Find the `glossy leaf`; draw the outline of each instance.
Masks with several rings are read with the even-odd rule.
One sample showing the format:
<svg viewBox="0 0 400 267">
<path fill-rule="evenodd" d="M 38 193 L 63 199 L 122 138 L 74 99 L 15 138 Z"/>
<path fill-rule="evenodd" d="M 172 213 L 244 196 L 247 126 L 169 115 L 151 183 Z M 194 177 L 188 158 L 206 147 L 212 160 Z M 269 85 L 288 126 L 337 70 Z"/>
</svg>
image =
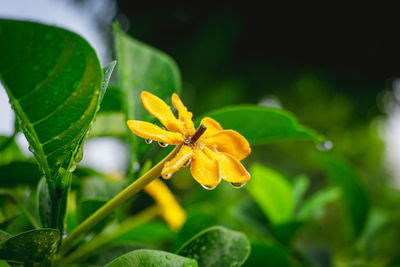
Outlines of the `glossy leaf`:
<svg viewBox="0 0 400 267">
<path fill-rule="evenodd" d="M 250 171 L 252 178 L 245 187 L 257 203 L 273 224 L 285 223 L 290 221 L 292 219 L 294 211 L 294 202 L 291 184 L 287 181 L 283 175 L 267 167 L 255 163 L 250 169 Z"/>
<path fill-rule="evenodd" d="M 125 243 L 123 244 L 111 245 L 106 247 L 102 249 L 96 250 L 92 255 L 86 262 L 92 264 L 102 266 L 125 254 L 135 250 L 147 248 L 143 245 L 132 243 Z"/>
<path fill-rule="evenodd" d="M 142 105 L 140 98 L 140 93 L 144 90 L 151 92 L 169 103 L 172 93 L 179 93 L 181 89 L 181 79 L 179 70 L 174 60 L 164 53 L 154 48 L 140 42 L 132 38 L 120 30 L 118 24 L 114 24 L 116 54 L 119 65 L 118 72 L 120 85 L 122 96 L 122 104 L 126 118 L 125 120 L 146 120 L 151 117 Z M 130 157 L 131 164 L 130 169 L 131 173 L 135 172 L 133 167 L 148 148 L 145 144 L 138 142 L 136 136 L 130 132 L 126 126 L 131 146 Z"/>
<path fill-rule="evenodd" d="M 183 267 L 181 266 L 190 267 L 194 267 L 198 266 L 195 260 L 187 258 L 170 253 L 162 251 L 154 250 L 140 249 L 128 253 L 121 256 L 109 263 L 104 266 L 107 267 L 132 266 L 146 266 L 169 267 Z"/>
<path fill-rule="evenodd" d="M 72 164 L 76 154 L 95 114 L 100 98 L 102 79 L 102 72 L 95 51 L 84 39 L 73 33 L 63 29 L 31 22 L 6 20 L 0 20 L 0 39 L 8 41 L 0 43 L 0 78 L 9 96 L 12 107 L 20 123 L 20 127 L 24 133 L 36 158 L 44 172 L 47 179 L 52 182 L 59 168 L 63 167 L 68 170 Z"/>
<path fill-rule="evenodd" d="M 250 245 L 246 235 L 240 232 L 233 231 L 220 226 L 216 226 L 207 229 L 199 233 L 185 244 L 178 250 L 177 254 L 187 257 L 196 259 L 200 267 L 211 266 L 219 267 L 228 266 L 241 266 L 246 260 L 250 252 Z"/>
<path fill-rule="evenodd" d="M 45 178 L 44 178 L 42 179 L 41 179 L 38 185 L 37 196 L 38 202 L 37 202 L 40 220 L 42 224 L 43 227 L 51 227 L 52 217 L 51 210 L 52 212 L 52 203 L 51 199 L 46 182 Z"/>
<path fill-rule="evenodd" d="M 13 261 L 20 262 L 41 262 L 49 259 L 55 254 L 59 244 L 60 240 L 60 234 L 57 230 L 53 229 L 39 229 L 25 232 L 12 237 L 4 241 L 0 245 L 0 259 Z"/>
<path fill-rule="evenodd" d="M 264 144 L 270 142 L 289 139 L 300 139 L 321 142 L 325 139 L 324 138 L 312 130 L 298 123 L 294 116 L 288 112 L 278 109 L 252 105 L 246 106 L 236 106 L 219 109 L 208 113 L 202 117 L 208 116 L 218 121 L 224 129 L 233 129 L 243 135 L 250 143 L 252 145 Z"/>
<path fill-rule="evenodd" d="M 338 157 L 325 155 L 322 159 L 325 168 L 333 185 L 339 187 L 342 193 L 342 199 L 352 223 L 355 235 L 360 234 L 364 226 L 367 216 L 369 208 L 369 200 L 364 188 L 363 187 L 360 182 L 360 178 L 354 169 L 346 162 Z"/>
</svg>

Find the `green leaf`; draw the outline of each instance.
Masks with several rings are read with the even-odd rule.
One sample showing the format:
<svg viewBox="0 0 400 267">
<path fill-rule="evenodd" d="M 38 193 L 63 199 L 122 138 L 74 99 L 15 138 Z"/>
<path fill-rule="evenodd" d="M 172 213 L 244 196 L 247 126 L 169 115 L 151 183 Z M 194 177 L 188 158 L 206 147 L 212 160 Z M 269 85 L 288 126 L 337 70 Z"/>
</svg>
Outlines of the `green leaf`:
<svg viewBox="0 0 400 267">
<path fill-rule="evenodd" d="M 109 85 L 107 89 L 107 94 L 105 94 L 102 102 L 100 112 L 120 112 L 123 110 L 122 103 L 122 93 L 120 89 L 120 88 L 110 85 Z"/>
<path fill-rule="evenodd" d="M 4 231 L 0 230 L 0 244 L 2 243 L 11 237 L 13 236 L 8 233 Z"/>
<path fill-rule="evenodd" d="M 34 154 L 45 174 L 47 180 L 53 183 L 56 172 L 62 167 L 68 170 L 72 165 L 76 154 L 95 114 L 100 98 L 102 78 L 102 73 L 98 59 L 94 50 L 85 40 L 76 34 L 63 29 L 31 22 L 6 20 L 0 20 L 0 39 L 8 41 L 0 43 L 0 79 L 6 89 L 13 109 L 20 123 L 20 128 L 24 133 Z"/>
<path fill-rule="evenodd" d="M 252 178 L 245 187 L 257 203 L 273 224 L 277 224 L 289 222 L 293 218 L 294 208 L 294 202 L 291 184 L 287 181 L 283 175 L 267 167 L 255 163 L 250 169 L 250 171 Z"/>
<path fill-rule="evenodd" d="M 38 168 L 37 164 L 35 162 L 25 161 L 13 161 L 6 165 L 0 165 L 0 183 L 2 187 L 14 187 L 20 185 L 36 185 L 42 176 L 42 174 Z"/>
<path fill-rule="evenodd" d="M 25 232 L 9 238 L 0 244 L 0 259 L 21 262 L 40 262 L 51 259 L 51 257 L 55 254 L 59 244 L 60 240 L 60 234 L 58 230 L 52 229 L 38 229 Z"/>
<path fill-rule="evenodd" d="M 185 244 L 178 250 L 177 254 L 187 257 L 193 258 L 197 260 L 200 267 L 211 266 L 219 267 L 228 266 L 241 266 L 246 260 L 250 252 L 250 245 L 246 235 L 240 232 L 233 231 L 220 226 L 216 226 L 207 229 L 199 233 Z"/>
<path fill-rule="evenodd" d="M 292 139 L 300 139 L 320 142 L 325 141 L 323 137 L 312 130 L 298 123 L 294 116 L 288 112 L 278 109 L 253 105 L 249 105 L 245 106 L 234 106 L 211 111 L 202 117 L 208 116 L 219 122 L 224 129 L 232 129 L 239 132 L 241 134 L 249 141 L 251 145 L 258 145 L 281 140 Z"/>
<path fill-rule="evenodd" d="M 294 181 L 292 187 L 293 198 L 295 203 L 295 205 L 297 208 L 302 201 L 306 193 L 309 186 L 310 181 L 308 176 L 304 175 L 300 175 L 296 177 L 295 176 Z"/>
<path fill-rule="evenodd" d="M 116 54 L 119 65 L 118 71 L 124 112 L 127 120 L 148 120 L 151 116 L 143 107 L 140 98 L 140 94 L 143 90 L 148 91 L 169 102 L 171 96 L 174 92 L 179 93 L 181 89 L 181 79 L 179 70 L 174 60 L 164 53 L 154 48 L 140 42 L 132 38 L 120 30 L 118 24 L 114 24 Z M 130 174 L 134 173 L 134 166 L 148 148 L 144 142 L 138 141 L 135 135 L 129 132 L 126 126 L 131 147 L 130 154 Z"/>
<path fill-rule="evenodd" d="M 86 262 L 88 263 L 97 265 L 102 266 L 123 255 L 127 253 L 135 250 L 147 248 L 143 245 L 142 245 L 134 243 L 126 243 L 124 244 L 111 245 L 102 249 L 96 250 L 92 255 Z"/>
<path fill-rule="evenodd" d="M 342 159 L 338 157 L 330 155 L 325 155 L 321 157 L 323 164 L 333 185 L 340 188 L 342 192 L 342 199 L 352 223 L 355 235 L 358 236 L 361 232 L 364 226 L 368 214 L 369 206 L 369 200 L 366 192 L 360 182 L 360 178 L 354 169 L 346 162 Z"/>
<path fill-rule="evenodd" d="M 197 265 L 196 261 L 192 259 L 185 258 L 174 254 L 162 251 L 154 250 L 140 249 L 128 253 L 121 256 L 109 263 L 104 266 L 109 267 L 130 266 L 135 267 L 146 266 L 169 267 L 196 267 Z"/>
<path fill-rule="evenodd" d="M 340 198 L 341 194 L 341 189 L 334 187 L 329 187 L 331 188 L 326 188 L 319 191 L 314 194 L 304 202 L 296 217 L 301 220 L 305 220 L 316 219 L 320 218 L 323 214 L 324 209 L 325 205 L 326 205 Z"/>
</svg>

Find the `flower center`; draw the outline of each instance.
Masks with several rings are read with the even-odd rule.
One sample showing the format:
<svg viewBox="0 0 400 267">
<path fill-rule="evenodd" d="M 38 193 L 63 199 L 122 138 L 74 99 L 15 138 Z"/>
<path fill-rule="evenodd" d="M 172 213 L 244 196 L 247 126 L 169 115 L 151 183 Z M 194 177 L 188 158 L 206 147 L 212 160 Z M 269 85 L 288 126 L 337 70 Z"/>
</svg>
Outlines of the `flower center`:
<svg viewBox="0 0 400 267">
<path fill-rule="evenodd" d="M 207 128 L 207 127 L 202 124 L 200 124 L 200 125 L 196 131 L 193 135 L 192 137 L 185 141 L 185 144 L 194 146 L 195 144 L 201 136 L 202 135 L 203 135 Z"/>
</svg>

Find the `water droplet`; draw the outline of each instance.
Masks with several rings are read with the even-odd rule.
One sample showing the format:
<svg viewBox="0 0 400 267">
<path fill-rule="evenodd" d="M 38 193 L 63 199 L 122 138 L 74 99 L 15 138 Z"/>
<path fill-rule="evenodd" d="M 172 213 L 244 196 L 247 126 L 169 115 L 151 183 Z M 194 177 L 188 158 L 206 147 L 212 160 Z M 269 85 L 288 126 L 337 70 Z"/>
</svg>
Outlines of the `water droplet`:
<svg viewBox="0 0 400 267">
<path fill-rule="evenodd" d="M 166 143 L 162 142 L 158 142 L 159 146 L 163 147 L 167 147 L 169 145 Z"/>
<path fill-rule="evenodd" d="M 245 186 L 246 183 L 234 183 L 232 182 L 230 183 L 232 187 L 237 188 L 243 188 L 241 187 Z"/>
<path fill-rule="evenodd" d="M 190 165 L 191 161 L 191 159 L 189 159 L 184 163 L 183 167 L 188 167 Z"/>
<path fill-rule="evenodd" d="M 76 165 L 77 164 L 73 163 L 69 170 L 70 173 L 71 171 L 71 173 L 76 170 Z"/>
<path fill-rule="evenodd" d="M 145 142 L 148 144 L 150 144 L 154 141 L 150 139 L 149 139 L 145 139 Z"/>
<path fill-rule="evenodd" d="M 75 157 L 75 162 L 80 162 L 83 158 L 83 146 L 82 144 L 78 151 Z"/>
<path fill-rule="evenodd" d="M 168 174 L 164 174 L 161 176 L 165 179 L 168 179 L 172 177 L 172 174 L 170 173 L 166 173 Z"/>
<path fill-rule="evenodd" d="M 319 143 L 316 145 L 318 150 L 323 151 L 328 151 L 332 149 L 333 147 L 333 143 L 331 141 L 327 140 L 327 141 L 320 143 Z"/>
<path fill-rule="evenodd" d="M 216 186 L 212 186 L 206 185 L 201 184 L 202 187 L 207 190 L 212 190 L 216 188 Z"/>
</svg>

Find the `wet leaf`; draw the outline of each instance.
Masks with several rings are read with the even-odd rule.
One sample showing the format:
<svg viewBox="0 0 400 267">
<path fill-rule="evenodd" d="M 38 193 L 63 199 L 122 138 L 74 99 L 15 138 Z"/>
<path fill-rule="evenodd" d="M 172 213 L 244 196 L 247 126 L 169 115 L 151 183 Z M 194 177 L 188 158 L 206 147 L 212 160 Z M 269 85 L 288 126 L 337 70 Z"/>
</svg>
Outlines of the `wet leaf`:
<svg viewBox="0 0 400 267">
<path fill-rule="evenodd" d="M 82 38 L 76 34 L 63 29 L 26 21 L 0 20 L 0 39 L 8 42 L 0 42 L 0 79 L 6 89 L 13 109 L 19 121 L 21 129 L 25 135 L 34 154 L 45 174 L 48 181 L 53 182 L 55 175 L 60 167 L 69 169 L 88 129 L 99 104 L 103 75 L 94 49 Z"/>
<path fill-rule="evenodd" d="M 25 232 L 9 238 L 0 244 L 0 259 L 13 261 L 20 262 L 40 262 L 51 259 L 51 258 L 56 252 L 58 245 L 60 241 L 60 234 L 58 230 L 52 229 L 38 229 Z"/>
<path fill-rule="evenodd" d="M 209 112 L 202 117 L 208 116 L 218 121 L 224 129 L 232 129 L 239 132 L 241 134 L 248 140 L 251 145 L 265 144 L 271 142 L 289 139 L 311 140 L 312 141 L 320 142 L 325 141 L 323 137 L 312 130 L 298 123 L 296 119 L 293 115 L 286 111 L 278 109 L 258 106 L 254 105 L 249 105 L 247 106 L 235 106 L 224 108 Z"/>
<path fill-rule="evenodd" d="M 240 232 L 233 231 L 220 226 L 216 226 L 207 229 L 199 233 L 185 244 L 178 250 L 177 254 L 197 260 L 200 267 L 211 266 L 220 267 L 227 266 L 231 267 L 240 266 L 245 262 L 250 252 L 250 245 L 246 235 Z"/>
<path fill-rule="evenodd" d="M 144 266 L 170 267 L 196 267 L 198 266 L 195 260 L 187 258 L 170 253 L 162 251 L 154 250 L 140 249 L 128 253 L 121 256 L 109 263 L 104 266 L 107 267 L 132 266 Z"/>
</svg>

